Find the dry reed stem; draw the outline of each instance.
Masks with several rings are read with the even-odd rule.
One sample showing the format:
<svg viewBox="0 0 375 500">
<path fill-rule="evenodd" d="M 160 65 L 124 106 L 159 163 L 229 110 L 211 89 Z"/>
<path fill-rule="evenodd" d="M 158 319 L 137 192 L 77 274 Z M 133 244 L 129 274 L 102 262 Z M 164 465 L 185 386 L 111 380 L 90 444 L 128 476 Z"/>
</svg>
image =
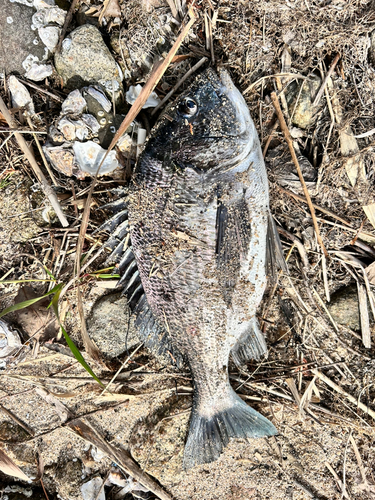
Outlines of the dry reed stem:
<svg viewBox="0 0 375 500">
<path fill-rule="evenodd" d="M 122 364 L 115 374 L 108 383 L 100 394 L 99 396 L 103 396 L 105 393 L 105 392 L 109 390 L 109 388 L 115 380 L 126 365 L 130 360 L 143 345 L 143 343 L 142 343 L 130 354 Z"/>
<path fill-rule="evenodd" d="M 162 500 L 172 500 L 172 497 L 165 491 L 146 473 L 139 467 L 127 453 L 106 442 L 105 440 L 92 426 L 80 419 L 76 419 L 68 424 L 69 428 L 78 435 L 88 442 L 100 449 L 112 459 L 119 467 Z"/>
<path fill-rule="evenodd" d="M 341 56 L 338 52 L 331 64 L 329 69 L 317 94 L 313 103 L 313 107 L 315 107 L 318 105 L 323 94 L 328 81 L 332 74 Z"/>
<path fill-rule="evenodd" d="M 34 436 L 35 434 L 34 430 L 32 429 L 15 415 L 1 405 L 0 406 L 0 412 L 4 413 L 5 414 L 9 417 L 17 424 L 23 428 L 29 435 Z"/>
<path fill-rule="evenodd" d="M 330 462 L 325 462 L 325 466 L 326 466 L 333 476 L 342 492 L 342 496 L 344 496 L 347 500 L 351 500 L 351 499 L 347 492 L 344 484 L 340 479 L 337 474 L 329 463 Z"/>
<path fill-rule="evenodd" d="M 62 42 L 65 36 L 67 30 L 71 22 L 73 15 L 73 14 L 78 3 L 78 0 L 72 0 L 69 10 L 66 16 L 65 21 L 60 34 L 59 38 L 58 43 L 55 49 L 55 53 L 59 53 L 61 49 Z"/>
<path fill-rule="evenodd" d="M 177 21 L 179 18 L 178 13 L 174 2 L 173 0 L 167 0 L 167 2 L 171 10 L 172 15 Z"/>
<path fill-rule="evenodd" d="M 195 72 L 208 60 L 207 57 L 203 57 L 192 68 L 181 78 L 171 90 L 153 110 L 152 109 L 151 116 L 152 116 L 164 105 L 177 90 L 182 84 L 187 79 Z"/>
<path fill-rule="evenodd" d="M 21 83 L 38 91 L 44 94 L 61 103 L 65 100 L 64 99 L 41 87 L 29 81 L 18 78 L 18 79 Z"/>
<path fill-rule="evenodd" d="M 359 408 L 364 412 L 375 420 L 375 411 L 372 410 L 367 406 L 359 401 L 354 397 L 341 388 L 339 385 L 334 382 L 328 377 L 318 370 L 316 369 L 311 369 L 312 373 L 313 373 L 335 391 L 343 396 Z"/>
<path fill-rule="evenodd" d="M 294 163 L 297 170 L 300 181 L 303 188 L 310 211 L 312 218 L 315 231 L 317 236 L 318 242 L 325 256 L 328 258 L 329 255 L 325 247 L 321 237 L 315 213 L 315 210 L 313 205 L 305 182 L 303 177 L 297 157 L 293 145 L 293 141 L 281 110 L 279 101 L 276 93 L 272 91 L 271 97 L 280 125 L 281 129 L 283 133 L 287 143 Z"/>
<path fill-rule="evenodd" d="M 375 244 L 375 237 L 370 233 L 365 232 L 361 230 L 357 230 L 352 227 L 351 223 L 350 223 L 333 212 L 314 203 L 313 204 L 314 208 L 344 224 L 347 226 L 347 230 L 356 233 L 356 237 Z M 279 190 L 292 197 L 307 204 L 307 200 L 302 196 L 295 193 L 287 190 L 281 187 L 282 186 L 277 186 Z M 325 221 L 326 223 L 333 224 L 329 221 Z"/>
<path fill-rule="evenodd" d="M 27 121 L 31 130 L 29 131 L 31 132 L 33 136 L 37 146 L 45 167 L 49 174 L 54 185 L 58 187 L 58 183 L 51 169 L 45 156 L 41 145 L 37 136 L 38 132 L 33 130 L 34 128 L 30 116 L 27 116 Z"/>
<path fill-rule="evenodd" d="M 267 75 L 262 77 L 247 87 L 242 93 L 243 95 L 247 94 L 251 90 L 259 84 L 266 80 L 270 78 L 283 77 L 292 77 L 296 79 L 300 79 L 309 80 L 309 78 L 304 75 L 297 73 L 275 73 L 277 74 Z"/>
<path fill-rule="evenodd" d="M 358 464 L 359 469 L 361 474 L 364 488 L 366 491 L 371 492 L 371 491 L 375 493 L 375 486 L 371 485 L 368 483 L 366 475 L 361 456 L 360 455 L 358 448 L 354 439 L 352 435 L 350 435 L 349 439 L 354 451 Z"/>
<path fill-rule="evenodd" d="M 362 340 L 364 347 L 370 349 L 371 347 L 371 335 L 369 315 L 368 307 L 367 302 L 367 293 L 365 285 L 362 284 L 357 281 L 357 287 L 359 303 L 360 319 L 362 338 Z"/>
<path fill-rule="evenodd" d="M 21 134 L 15 131 L 14 130 L 14 135 L 23 153 L 29 162 L 37 178 L 40 183 L 44 193 L 50 202 L 63 227 L 70 226 L 61 208 L 55 192 L 52 189 L 36 161 L 35 157 L 32 151 Z M 0 110 L 10 127 L 11 127 L 16 129 L 17 126 L 7 107 L 0 96 Z"/>
</svg>

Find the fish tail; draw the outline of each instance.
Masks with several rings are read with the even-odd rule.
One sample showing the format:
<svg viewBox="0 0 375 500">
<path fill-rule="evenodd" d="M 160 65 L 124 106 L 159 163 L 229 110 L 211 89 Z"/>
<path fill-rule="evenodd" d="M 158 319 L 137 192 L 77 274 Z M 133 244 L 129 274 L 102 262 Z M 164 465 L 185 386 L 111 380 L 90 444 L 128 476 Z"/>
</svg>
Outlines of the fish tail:
<svg viewBox="0 0 375 500">
<path fill-rule="evenodd" d="M 187 470 L 197 465 L 212 462 L 218 459 L 231 438 L 258 438 L 271 436 L 277 434 L 277 431 L 273 424 L 266 418 L 245 403 L 231 388 L 230 397 L 232 405 L 215 413 L 209 412 L 209 415 L 204 415 L 199 412 L 197 408 L 193 408 L 188 437 L 185 447 L 183 463 L 184 470 Z"/>
</svg>

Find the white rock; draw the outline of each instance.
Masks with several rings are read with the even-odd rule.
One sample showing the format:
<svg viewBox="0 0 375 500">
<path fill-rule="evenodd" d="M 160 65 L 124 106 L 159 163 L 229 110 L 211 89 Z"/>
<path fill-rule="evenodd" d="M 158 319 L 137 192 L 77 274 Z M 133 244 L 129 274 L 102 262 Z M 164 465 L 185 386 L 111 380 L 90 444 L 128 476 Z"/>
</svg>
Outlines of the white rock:
<svg viewBox="0 0 375 500">
<path fill-rule="evenodd" d="M 40 64 L 34 63 L 27 71 L 25 74 L 25 77 L 31 80 L 36 81 L 40 81 L 46 78 L 51 75 L 52 75 L 53 71 L 52 65 L 48 64 Z"/>
<path fill-rule="evenodd" d="M 62 104 L 62 113 L 65 114 L 71 113 L 72 114 L 78 115 L 82 113 L 86 107 L 87 104 L 85 100 L 78 89 L 77 89 L 69 93 L 69 94 Z"/>
<path fill-rule="evenodd" d="M 97 100 L 97 101 L 106 112 L 108 113 L 111 111 L 112 105 L 111 103 L 102 91 L 97 88 L 97 87 L 93 86 L 89 86 L 84 89 L 84 91 L 92 97 Z"/>
<path fill-rule="evenodd" d="M 56 26 L 45 26 L 47 27 L 42 27 L 38 28 L 38 30 L 39 36 L 44 44 L 48 49 L 49 51 L 53 52 L 57 45 L 61 31 L 61 29 Z"/>
<path fill-rule="evenodd" d="M 101 146 L 92 141 L 88 141 L 83 143 L 76 141 L 73 144 L 73 148 L 75 156 L 75 159 L 81 170 L 94 176 L 102 159 L 106 152 Z M 111 172 L 117 168 L 119 164 L 116 158 L 116 153 L 114 150 L 109 152 L 103 164 L 100 169 L 99 175 Z"/>
<path fill-rule="evenodd" d="M 61 131 L 64 136 L 65 140 L 72 141 L 76 139 L 76 130 L 75 123 L 67 118 L 63 117 L 57 124 L 57 128 Z"/>
<path fill-rule="evenodd" d="M 125 133 L 125 134 L 121 136 L 116 145 L 121 152 L 130 152 L 131 148 L 133 142 L 131 137 L 129 134 Z"/>
<path fill-rule="evenodd" d="M 91 450 L 91 455 L 94 460 L 94 461 L 99 462 L 107 455 L 104 453 L 99 449 L 95 447 L 94 446 Z"/>
<path fill-rule="evenodd" d="M 73 122 L 75 124 L 76 130 L 76 136 L 78 140 L 82 141 L 88 138 L 89 134 L 89 130 L 85 123 L 81 120 L 77 120 Z"/>
<path fill-rule="evenodd" d="M 33 0 L 33 4 L 36 9 L 38 10 L 55 6 L 55 4 L 54 0 Z"/>
<path fill-rule="evenodd" d="M 8 80 L 8 87 L 11 94 L 12 100 L 12 104 L 13 108 L 26 108 L 24 113 L 31 116 L 35 114 L 35 111 L 32 99 L 28 90 L 15 76 L 11 75 Z"/>
<path fill-rule="evenodd" d="M 98 496 L 99 491 L 103 484 L 103 480 L 99 477 L 95 477 L 82 485 L 81 490 L 83 500 L 105 500 L 105 493 L 103 488 Z"/>
<path fill-rule="evenodd" d="M 13 3 L 19 3 L 25 5 L 29 7 L 33 7 L 33 1 L 31 0 L 9 0 Z"/>
<path fill-rule="evenodd" d="M 112 485 L 123 487 L 126 487 L 128 482 L 126 478 L 125 479 L 122 473 L 117 471 L 114 471 L 109 473 L 108 477 L 105 484 L 109 486 Z"/>
<path fill-rule="evenodd" d="M 15 353 L 22 346 L 21 341 L 19 336 L 17 332 L 9 328 L 6 322 L 0 320 L 0 368 L 5 368 L 8 361 L 8 357 Z"/>
<path fill-rule="evenodd" d="M 100 129 L 100 125 L 97 120 L 93 115 L 83 113 L 81 119 L 82 117 L 82 120 L 93 133 L 93 134 L 97 134 Z"/>
<path fill-rule="evenodd" d="M 130 104 L 132 105 L 135 101 L 136 99 L 139 95 L 143 87 L 139 84 L 135 86 L 130 86 L 127 92 L 126 93 L 126 101 Z M 143 107 L 143 109 L 156 107 L 160 102 L 160 100 L 156 93 L 157 92 L 152 92 Z"/>
</svg>

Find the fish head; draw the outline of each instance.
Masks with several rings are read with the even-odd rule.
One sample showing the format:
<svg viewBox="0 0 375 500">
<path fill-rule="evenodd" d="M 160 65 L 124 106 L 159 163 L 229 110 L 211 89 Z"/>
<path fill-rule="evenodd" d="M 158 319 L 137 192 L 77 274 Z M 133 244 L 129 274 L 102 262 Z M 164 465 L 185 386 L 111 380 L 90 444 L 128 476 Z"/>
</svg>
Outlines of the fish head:
<svg viewBox="0 0 375 500">
<path fill-rule="evenodd" d="M 167 159 L 185 167 L 189 166 L 199 170 L 208 170 L 214 168 L 226 168 L 239 162 L 248 155 L 254 144 L 258 141 L 257 134 L 246 103 L 239 91 L 233 83 L 227 71 L 222 69 L 217 72 L 210 68 L 196 78 L 192 85 L 171 105 L 165 110 L 154 129 L 146 147 L 147 153 L 161 160 Z"/>
</svg>

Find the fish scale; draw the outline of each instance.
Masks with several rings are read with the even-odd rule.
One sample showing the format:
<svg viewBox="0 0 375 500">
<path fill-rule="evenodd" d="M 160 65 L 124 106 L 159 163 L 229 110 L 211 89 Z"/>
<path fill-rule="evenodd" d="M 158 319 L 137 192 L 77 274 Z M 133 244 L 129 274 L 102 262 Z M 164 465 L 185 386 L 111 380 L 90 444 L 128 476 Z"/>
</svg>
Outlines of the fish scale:
<svg viewBox="0 0 375 500">
<path fill-rule="evenodd" d="M 146 345 L 153 351 L 179 363 L 183 358 L 191 369 L 194 387 L 192 412 L 184 456 L 185 469 L 218 459 L 231 438 L 264 437 L 275 434 L 276 430 L 272 423 L 241 400 L 230 386 L 228 373 L 229 355 L 238 365 L 250 359 L 258 359 L 267 353 L 266 343 L 255 316 L 266 285 L 266 258 L 274 264 L 278 262 L 283 266 L 282 252 L 276 229 L 269 212 L 267 177 L 257 134 L 244 100 L 226 72 L 207 69 L 166 112 L 156 125 L 138 161 L 127 200 L 131 251 L 124 249 L 127 254 L 121 268 L 125 289 L 136 318 L 135 324 Z M 134 304 L 134 293 L 138 298 Z"/>
</svg>

